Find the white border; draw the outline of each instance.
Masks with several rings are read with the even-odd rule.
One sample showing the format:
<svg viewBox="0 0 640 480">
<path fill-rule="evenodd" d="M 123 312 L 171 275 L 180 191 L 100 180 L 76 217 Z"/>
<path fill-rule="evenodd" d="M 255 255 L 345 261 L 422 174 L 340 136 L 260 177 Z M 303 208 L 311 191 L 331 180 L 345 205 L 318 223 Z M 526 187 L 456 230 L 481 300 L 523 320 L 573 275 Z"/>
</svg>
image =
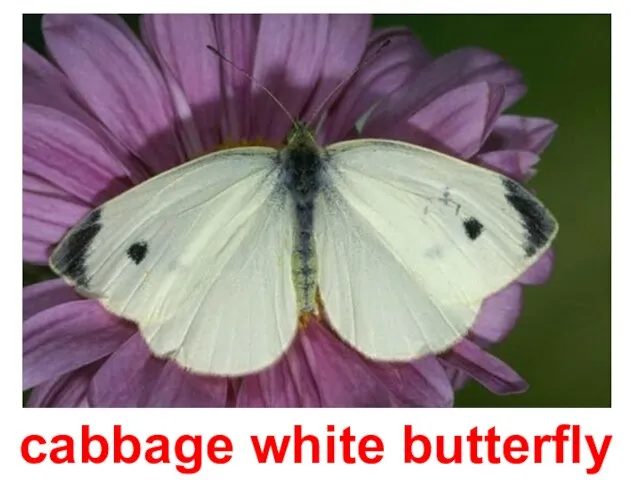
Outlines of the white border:
<svg viewBox="0 0 640 480">
<path fill-rule="evenodd" d="M 27 432 L 38 430 L 45 434 L 67 432 L 84 421 L 104 430 L 117 421 L 139 434 L 161 429 L 170 435 L 191 431 L 214 432 L 222 430 L 239 437 L 253 431 L 277 433 L 297 422 L 321 432 L 327 423 L 349 424 L 362 430 L 379 431 L 390 445 L 399 425 L 411 423 L 427 431 L 462 433 L 475 425 L 496 426 L 512 433 L 531 434 L 548 431 L 560 423 L 581 423 L 584 429 L 597 434 L 613 433 L 614 439 L 605 466 L 597 478 L 625 478 L 628 470 L 636 471 L 638 417 L 636 407 L 638 313 L 635 301 L 638 296 L 638 200 L 634 198 L 639 165 L 638 143 L 639 115 L 637 62 L 638 28 L 638 8 L 631 2 L 565 2 L 542 0 L 534 2 L 493 1 L 469 1 L 424 3 L 395 1 L 360 3 L 366 10 L 407 13 L 418 7 L 429 8 L 433 13 L 478 12 L 481 4 L 484 12 L 562 13 L 580 10 L 584 13 L 603 13 L 613 10 L 613 81 L 612 110 L 616 120 L 613 135 L 613 262 L 612 409 L 592 410 L 566 409 L 498 409 L 431 411 L 386 410 L 373 412 L 360 410 L 276 411 L 269 415 L 256 411 L 174 410 L 170 411 L 138 410 L 68 411 L 60 412 L 25 410 L 21 408 L 21 331 L 19 320 L 21 308 L 21 290 L 16 281 L 21 270 L 21 217 L 17 207 L 22 188 L 18 181 L 21 153 L 21 76 L 21 51 L 18 13 L 4 12 L 1 44 L 3 64 L 2 89 L 4 172 L 2 182 L 3 253 L 2 297 L 5 314 L 2 356 L 4 393 L 0 396 L 3 430 L 0 440 L 0 453 L 4 470 L 27 478 L 39 474 L 63 478 L 110 478 L 119 473 L 131 476 L 145 467 L 135 466 L 90 467 L 26 466 L 16 453 L 20 440 Z M 515 467 L 501 466 L 492 468 L 463 465 L 458 467 L 406 466 L 391 462 L 375 466 L 390 474 L 418 478 L 440 473 L 459 477 L 473 473 L 493 478 L 537 478 L 548 473 L 553 478 L 582 478 L 581 470 L 572 464 L 554 468 L 550 466 Z M 221 478 L 239 473 L 277 475 L 281 478 L 298 478 L 301 474 L 325 478 L 327 474 L 374 471 L 368 466 L 285 466 L 275 467 L 257 466 L 248 461 L 206 471 Z M 351 12 L 361 10 L 357 3 L 319 2 L 269 2 L 268 7 L 275 11 Z M 138 5 L 133 11 L 198 12 L 212 7 L 204 2 L 156 2 Z M 238 1 L 218 3 L 217 8 L 238 13 L 256 8 L 261 11 L 268 5 Z M 114 1 L 91 7 L 104 12 L 127 12 L 132 10 L 132 1 Z M 85 3 L 64 0 L 56 3 L 56 11 L 83 11 Z M 49 11 L 51 3 L 31 1 L 25 9 L 30 12 Z M 153 467 L 157 478 L 177 478 L 170 468 Z"/>
</svg>

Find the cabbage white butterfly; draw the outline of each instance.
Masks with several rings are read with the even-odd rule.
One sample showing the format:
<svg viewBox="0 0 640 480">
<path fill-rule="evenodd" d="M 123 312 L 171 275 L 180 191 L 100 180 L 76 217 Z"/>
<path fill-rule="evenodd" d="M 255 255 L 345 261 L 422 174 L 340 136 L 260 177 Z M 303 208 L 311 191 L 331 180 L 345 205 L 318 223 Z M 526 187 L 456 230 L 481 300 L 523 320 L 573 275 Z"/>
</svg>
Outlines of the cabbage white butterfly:
<svg viewBox="0 0 640 480">
<path fill-rule="evenodd" d="M 306 123 L 296 122 L 283 150 L 261 147 L 232 148 L 203 156 L 150 179 L 97 208 L 67 233 L 49 258 L 52 269 L 85 295 L 99 300 L 108 311 L 135 322 L 154 355 L 172 359 L 187 369 L 202 374 L 245 375 L 272 365 L 287 349 L 303 321 L 323 308 L 336 334 L 367 358 L 388 361 L 408 361 L 425 354 L 443 352 L 462 338 L 471 328 L 484 299 L 512 282 L 547 250 L 559 227 L 550 212 L 526 189 L 506 177 L 429 149 L 397 141 L 374 139 L 351 140 L 324 147 L 318 145 Z"/>
</svg>

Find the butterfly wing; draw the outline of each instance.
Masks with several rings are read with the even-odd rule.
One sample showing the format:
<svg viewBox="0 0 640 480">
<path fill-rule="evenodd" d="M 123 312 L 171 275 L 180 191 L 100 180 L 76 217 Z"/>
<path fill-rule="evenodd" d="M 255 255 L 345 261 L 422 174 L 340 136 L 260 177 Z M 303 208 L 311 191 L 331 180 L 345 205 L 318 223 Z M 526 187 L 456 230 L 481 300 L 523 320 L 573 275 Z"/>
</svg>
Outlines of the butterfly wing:
<svg viewBox="0 0 640 480">
<path fill-rule="evenodd" d="M 328 149 L 326 186 L 318 201 L 316 238 L 318 253 L 319 286 L 327 313 L 338 334 L 365 355 L 382 360 L 407 360 L 426 353 L 436 353 L 447 349 L 469 331 L 484 299 L 512 282 L 541 256 L 557 233 L 556 221 L 540 202 L 519 184 L 498 174 L 427 149 L 400 142 L 381 140 L 357 140 L 334 145 Z"/>
<path fill-rule="evenodd" d="M 211 154 L 155 177 L 101 206 L 67 234 L 51 256 L 51 267 L 87 295 L 98 298 L 106 309 L 137 324 L 151 351 L 158 357 L 171 358 L 188 369 L 203 374 L 240 375 L 261 369 L 273 363 L 286 349 L 295 335 L 297 315 L 291 269 L 293 219 L 291 202 L 278 187 L 275 149 L 243 148 Z"/>
</svg>

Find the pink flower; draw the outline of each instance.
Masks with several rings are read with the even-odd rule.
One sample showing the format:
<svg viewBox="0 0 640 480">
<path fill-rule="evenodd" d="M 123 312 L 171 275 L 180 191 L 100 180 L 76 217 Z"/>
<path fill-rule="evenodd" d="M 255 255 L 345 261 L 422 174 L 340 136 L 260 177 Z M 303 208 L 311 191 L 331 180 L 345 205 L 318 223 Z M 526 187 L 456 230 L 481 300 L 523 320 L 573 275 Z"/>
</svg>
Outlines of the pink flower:
<svg viewBox="0 0 640 480">
<path fill-rule="evenodd" d="M 48 15 L 43 20 L 44 37 L 55 66 L 25 45 L 23 63 L 24 84 L 23 257 L 27 263 L 46 265 L 49 253 L 63 234 L 91 209 L 145 179 L 222 145 L 261 140 L 280 145 L 292 125 L 270 98 L 204 47 L 213 44 L 267 86 L 297 118 L 307 116 L 359 62 L 388 38 L 393 42 L 355 76 L 330 107 L 317 139 L 326 144 L 357 135 L 400 139 L 445 151 L 524 181 L 533 174 L 540 153 L 556 130 L 552 121 L 501 114 L 526 92 L 519 73 L 493 53 L 477 48 L 461 49 L 433 59 L 410 32 L 403 29 L 372 30 L 370 16 L 265 16 L 151 15 L 142 17 L 142 44 L 118 16 Z M 46 281 L 24 288 L 24 389 L 34 388 L 28 405 L 39 406 L 452 406 L 455 390 L 470 376 L 497 394 L 520 392 L 527 384 L 505 364 L 482 349 L 503 339 L 513 327 L 521 309 L 523 285 L 544 283 L 554 263 L 549 253 L 519 280 L 487 300 L 470 336 L 444 355 L 425 357 L 408 364 L 385 364 L 366 361 L 316 321 L 300 332 L 289 352 L 274 367 L 239 380 L 191 375 L 170 362 L 153 358 L 134 326 L 107 313 L 94 301 L 81 298 L 61 280 Z M 370 113 L 359 134 L 353 125 L 366 113 Z"/>
</svg>

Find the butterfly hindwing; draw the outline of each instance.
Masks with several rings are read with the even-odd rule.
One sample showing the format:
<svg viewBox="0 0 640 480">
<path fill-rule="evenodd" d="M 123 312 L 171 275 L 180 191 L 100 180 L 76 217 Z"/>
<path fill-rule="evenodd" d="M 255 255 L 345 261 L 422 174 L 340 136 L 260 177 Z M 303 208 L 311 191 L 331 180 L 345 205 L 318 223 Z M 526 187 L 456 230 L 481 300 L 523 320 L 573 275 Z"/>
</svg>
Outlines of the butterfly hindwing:
<svg viewBox="0 0 640 480">
<path fill-rule="evenodd" d="M 479 309 L 478 305 L 454 304 L 440 305 L 437 299 L 428 295 L 419 283 L 414 280 L 411 269 L 400 263 L 367 219 L 346 203 L 338 193 L 329 191 L 318 200 L 316 216 L 316 237 L 318 253 L 318 280 L 322 298 L 329 320 L 339 335 L 356 349 L 368 357 L 379 360 L 409 360 L 451 344 L 464 333 L 475 317 Z"/>
</svg>

